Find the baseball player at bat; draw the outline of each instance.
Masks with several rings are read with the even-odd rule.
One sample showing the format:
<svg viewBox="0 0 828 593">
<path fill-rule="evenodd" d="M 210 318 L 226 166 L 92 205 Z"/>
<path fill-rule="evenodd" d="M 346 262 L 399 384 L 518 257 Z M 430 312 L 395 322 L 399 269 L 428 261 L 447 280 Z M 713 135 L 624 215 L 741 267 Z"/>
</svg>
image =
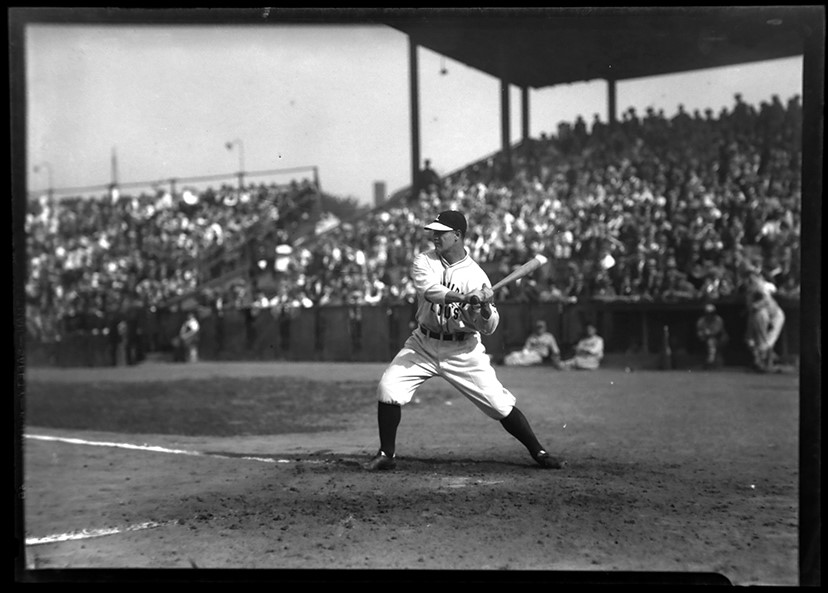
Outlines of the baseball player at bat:
<svg viewBox="0 0 828 593">
<path fill-rule="evenodd" d="M 524 415 L 516 406 L 516 397 L 499 382 L 481 339 L 481 334 L 490 335 L 496 330 L 500 319 L 492 299 L 494 294 L 488 276 L 469 255 L 464 244 L 467 222 L 462 212 L 442 211 L 435 220 L 423 227 L 430 231 L 434 248 L 416 256 L 410 271 L 418 295 L 417 326 L 385 370 L 378 384 L 378 421 L 380 449 L 364 467 L 369 471 L 390 470 L 396 467 L 396 436 L 403 407 L 411 401 L 417 389 L 428 379 L 438 376 L 444 379 L 489 417 L 500 422 L 504 429 L 524 445 L 537 464 L 546 469 L 559 469 L 566 465 L 564 461 L 550 455 L 538 440 Z"/>
</svg>

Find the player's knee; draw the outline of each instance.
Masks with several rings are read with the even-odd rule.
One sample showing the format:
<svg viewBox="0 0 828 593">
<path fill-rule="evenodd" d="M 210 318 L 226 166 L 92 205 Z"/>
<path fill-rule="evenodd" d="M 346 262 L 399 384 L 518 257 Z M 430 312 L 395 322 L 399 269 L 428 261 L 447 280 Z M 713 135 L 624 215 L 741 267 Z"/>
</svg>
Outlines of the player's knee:
<svg viewBox="0 0 828 593">
<path fill-rule="evenodd" d="M 380 392 L 377 399 L 381 403 L 397 405 L 403 405 L 402 402 L 398 401 L 392 396 L 389 394 L 384 392 Z"/>
<path fill-rule="evenodd" d="M 491 408 L 491 413 L 487 413 L 488 416 L 497 421 L 501 421 L 507 418 L 512 412 L 515 408 L 514 404 L 507 406 L 502 406 L 495 408 Z"/>
<path fill-rule="evenodd" d="M 511 398 L 501 398 L 503 399 L 491 401 L 489 405 L 483 412 L 491 418 L 498 421 L 503 419 L 511 414 L 517 402 Z"/>
<path fill-rule="evenodd" d="M 381 381 L 377 390 L 377 398 L 380 403 L 392 404 L 401 406 L 407 404 L 411 397 L 405 393 L 400 392 L 398 389 L 394 389 L 389 385 Z"/>
</svg>

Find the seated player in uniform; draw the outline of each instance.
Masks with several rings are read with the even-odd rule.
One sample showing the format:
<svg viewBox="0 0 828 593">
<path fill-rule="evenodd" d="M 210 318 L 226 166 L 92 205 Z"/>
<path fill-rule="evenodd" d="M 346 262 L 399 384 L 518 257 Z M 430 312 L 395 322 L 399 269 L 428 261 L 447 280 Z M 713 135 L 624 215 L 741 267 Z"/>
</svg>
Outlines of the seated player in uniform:
<svg viewBox="0 0 828 593">
<path fill-rule="evenodd" d="M 604 355 L 604 341 L 602 337 L 597 334 L 597 329 L 595 325 L 590 323 L 586 325 L 586 336 L 581 339 L 577 344 L 575 350 L 575 357 L 561 361 L 561 369 L 567 369 L 592 370 L 597 370 Z"/>
<path fill-rule="evenodd" d="M 560 351 L 554 335 L 548 331 L 545 320 L 539 320 L 535 323 L 533 332 L 529 335 L 522 349 L 508 354 L 504 359 L 504 365 L 509 366 L 530 366 L 543 364 L 548 361 L 556 368 L 560 368 Z"/>
</svg>

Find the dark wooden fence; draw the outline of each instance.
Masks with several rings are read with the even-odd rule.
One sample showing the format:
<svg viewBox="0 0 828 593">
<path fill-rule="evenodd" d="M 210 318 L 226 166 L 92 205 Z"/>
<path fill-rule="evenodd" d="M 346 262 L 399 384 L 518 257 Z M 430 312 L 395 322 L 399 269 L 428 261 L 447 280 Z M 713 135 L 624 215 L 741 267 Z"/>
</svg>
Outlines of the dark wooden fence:
<svg viewBox="0 0 828 593">
<path fill-rule="evenodd" d="M 414 321 L 414 306 L 397 306 L 324 307 L 297 310 L 289 315 L 277 315 L 268 310 L 230 310 L 221 315 L 202 309 L 199 315 L 201 327 L 200 356 L 202 360 L 255 360 L 388 362 L 410 334 Z M 703 309 L 700 303 L 640 303 L 591 301 L 577 304 L 499 304 L 500 326 L 494 335 L 482 337 L 487 350 L 497 360 L 510 351 L 521 347 L 535 320 L 544 318 L 566 355 L 581 336 L 586 322 L 594 323 L 604 338 L 609 359 L 618 354 L 648 357 L 659 353 L 663 345 L 663 326 L 669 327 L 671 347 L 680 364 L 689 364 L 702 357 L 702 347 L 695 336 L 695 324 Z M 46 344 L 29 341 L 26 347 L 26 364 L 37 366 L 113 366 L 118 361 L 134 364 L 149 357 L 176 358 L 173 343 L 185 313 L 161 311 L 141 316 L 131 344 L 118 344 L 109 334 L 74 334 L 57 343 Z M 743 341 L 747 320 L 744 302 L 734 301 L 716 305 L 731 339 L 724 353 L 725 365 L 747 365 L 750 359 Z M 799 302 L 781 301 L 787 320 L 776 350 L 785 360 L 799 354 Z"/>
</svg>

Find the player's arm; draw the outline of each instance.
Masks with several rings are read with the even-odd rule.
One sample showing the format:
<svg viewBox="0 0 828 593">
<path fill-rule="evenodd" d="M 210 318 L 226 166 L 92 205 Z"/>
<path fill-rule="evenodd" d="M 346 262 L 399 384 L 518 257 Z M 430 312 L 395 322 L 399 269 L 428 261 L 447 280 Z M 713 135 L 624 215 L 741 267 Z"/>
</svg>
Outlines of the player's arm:
<svg viewBox="0 0 828 593">
<path fill-rule="evenodd" d="M 497 328 L 499 321 L 499 315 L 496 308 L 489 303 L 481 305 L 472 305 L 461 310 L 461 314 L 465 322 L 484 335 L 491 335 Z"/>
<path fill-rule="evenodd" d="M 559 347 L 555 338 L 553 334 L 549 333 L 545 334 L 545 343 L 549 349 L 550 353 L 557 355 L 560 355 Z"/>
<path fill-rule="evenodd" d="M 450 291 L 453 295 L 458 295 L 459 300 L 450 302 L 457 302 L 476 307 L 482 305 L 481 310 L 483 315 L 487 318 L 491 315 L 491 309 L 490 305 L 493 298 L 493 292 L 487 284 L 483 284 L 482 288 L 473 290 L 463 294 Z"/>
<path fill-rule="evenodd" d="M 578 343 L 576 347 L 576 352 L 582 355 L 588 356 L 593 355 L 597 355 L 598 345 L 597 340 L 586 338 L 582 338 Z"/>
<path fill-rule="evenodd" d="M 470 301 L 470 294 L 462 294 L 455 291 L 448 290 L 445 294 L 444 298 L 446 303 L 455 303 L 468 304 Z"/>
<path fill-rule="evenodd" d="M 468 303 L 473 295 L 480 300 L 480 304 L 473 304 L 463 309 L 468 323 L 481 333 L 487 335 L 493 334 L 499 323 L 499 315 L 492 301 L 493 293 L 489 285 L 488 278 L 483 278 L 482 288 L 466 293 Z"/>
<path fill-rule="evenodd" d="M 434 303 L 443 305 L 453 303 L 460 303 L 465 304 L 469 302 L 470 294 L 465 294 L 454 291 L 441 284 L 442 276 L 441 271 L 430 266 L 428 258 L 424 253 L 417 256 L 412 264 L 411 272 L 411 276 L 417 291 L 422 294 L 427 301 Z"/>
<path fill-rule="evenodd" d="M 486 302 L 481 305 L 481 309 L 480 313 L 482 318 L 486 320 L 490 319 L 494 311 L 493 310 L 490 302 Z"/>
<path fill-rule="evenodd" d="M 431 266 L 427 256 L 423 253 L 414 258 L 411 268 L 411 277 L 417 293 L 423 295 L 427 301 L 438 304 L 446 304 L 445 296 L 449 291 L 447 287 L 441 285 L 440 281 L 441 279 L 440 273 Z"/>
<path fill-rule="evenodd" d="M 596 338 L 592 353 L 592 355 L 599 358 L 603 358 L 604 354 L 604 343 L 603 338 L 600 338 L 600 336 L 596 336 Z"/>
</svg>

